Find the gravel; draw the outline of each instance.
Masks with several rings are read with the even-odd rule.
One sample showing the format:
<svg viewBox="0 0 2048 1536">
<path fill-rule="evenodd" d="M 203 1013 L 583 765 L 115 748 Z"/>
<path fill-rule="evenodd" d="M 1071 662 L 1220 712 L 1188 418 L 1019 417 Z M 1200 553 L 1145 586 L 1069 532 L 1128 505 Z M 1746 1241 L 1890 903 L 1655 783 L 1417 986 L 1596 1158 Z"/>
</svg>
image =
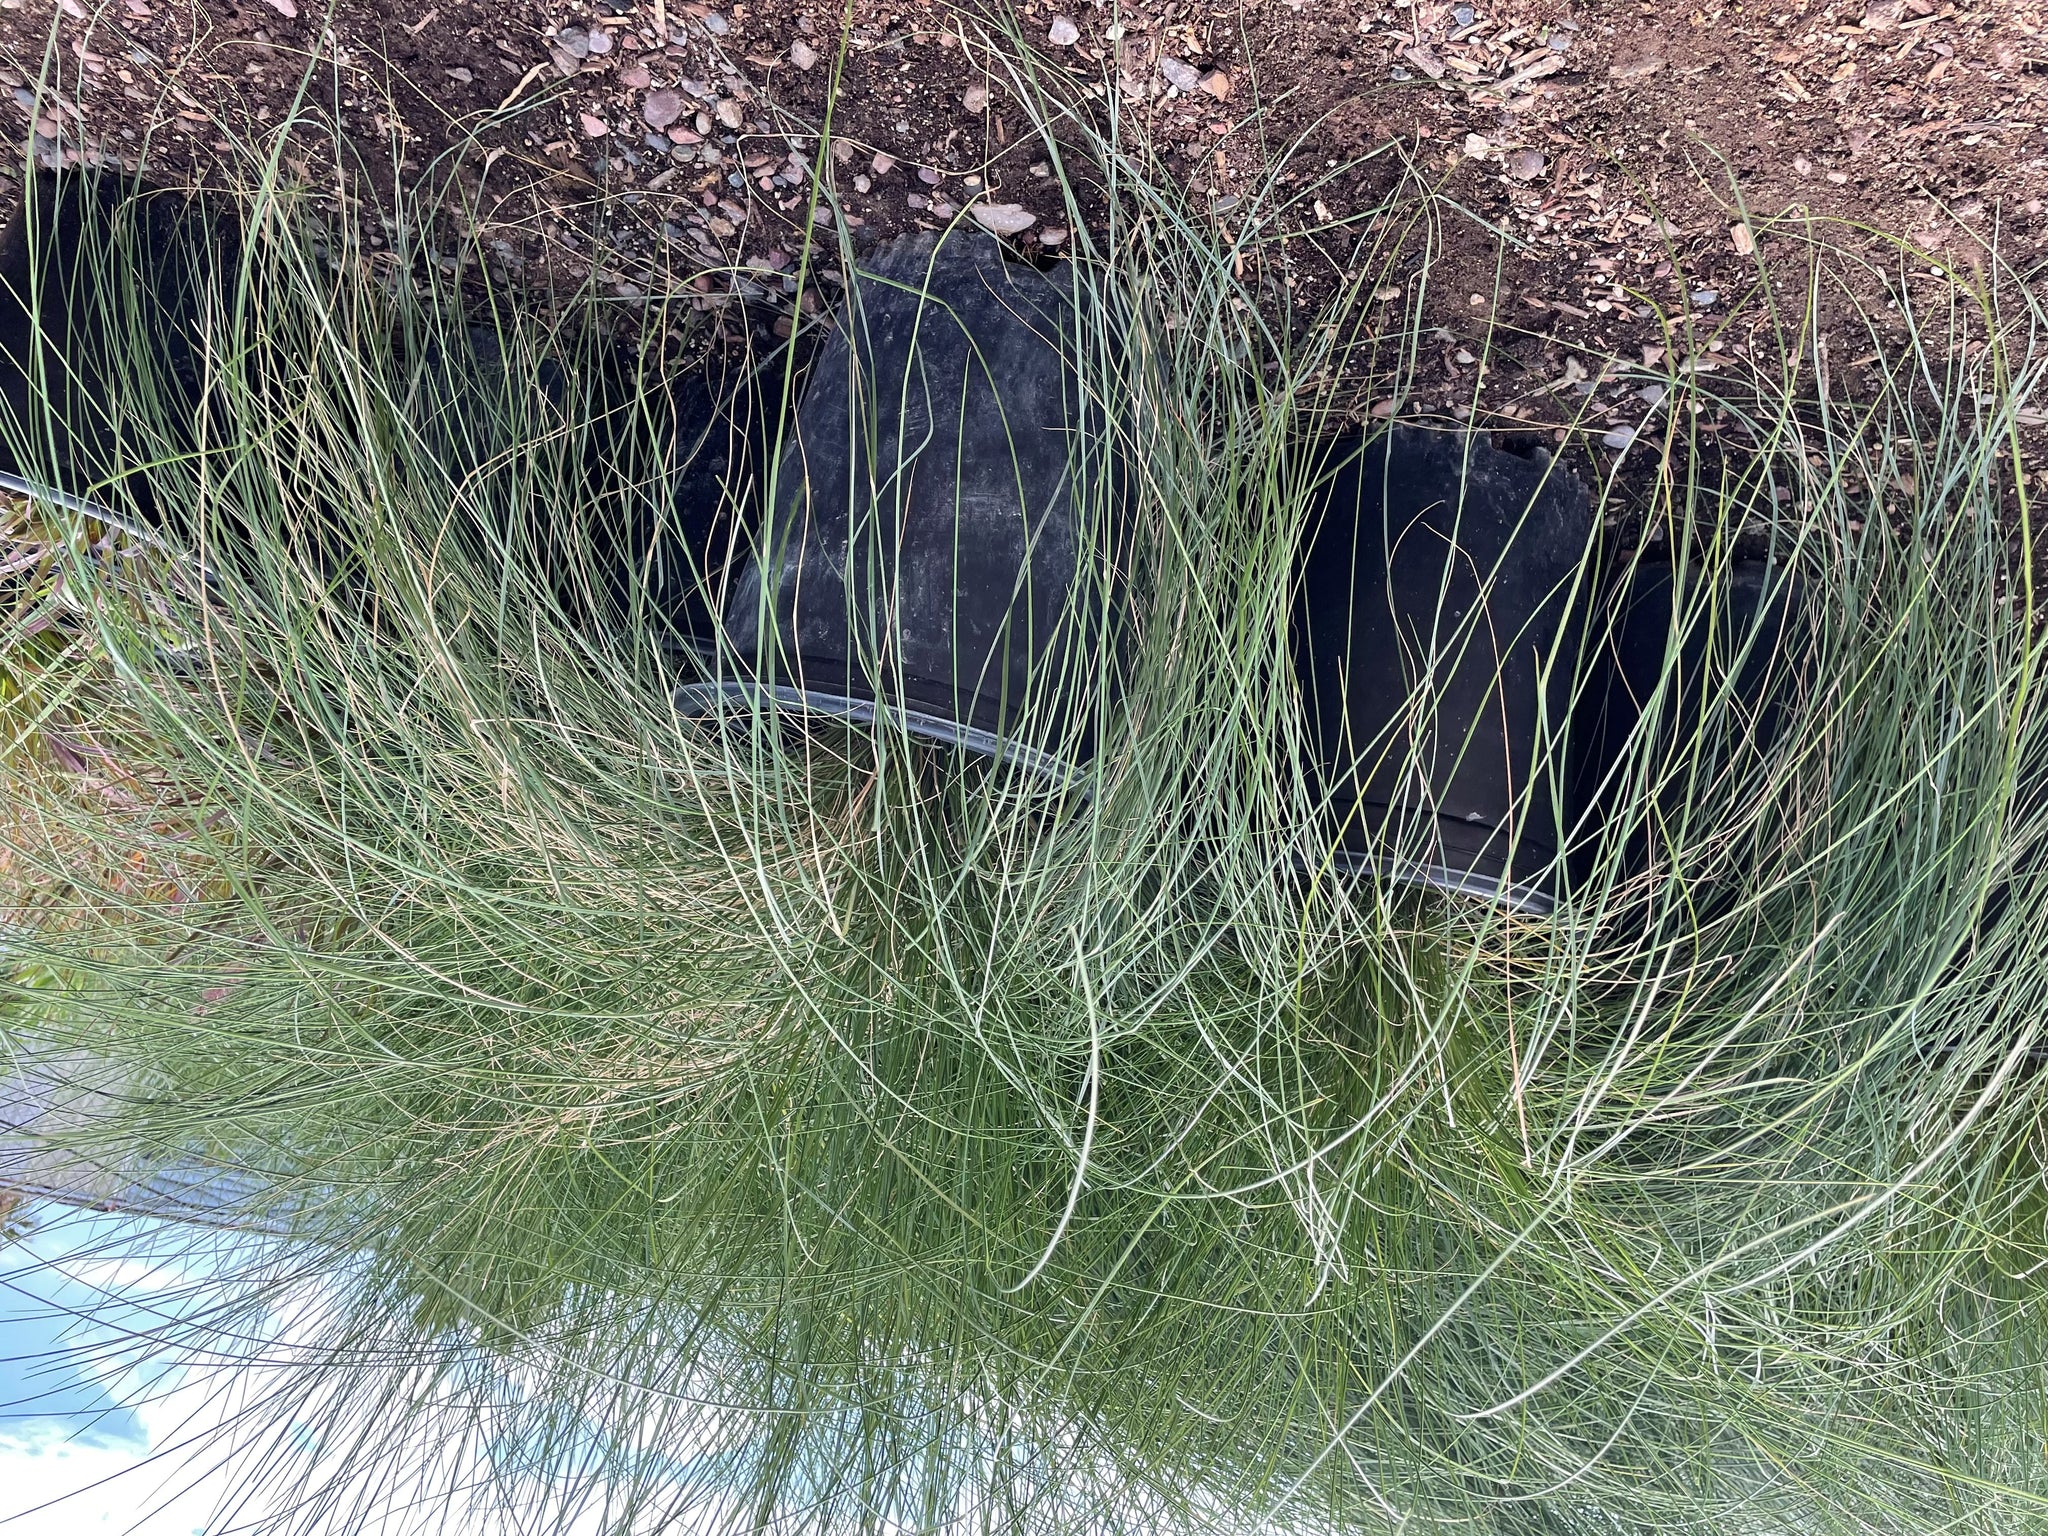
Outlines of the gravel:
<svg viewBox="0 0 2048 1536">
<path fill-rule="evenodd" d="M 641 107 L 641 115 L 644 121 L 654 128 L 665 129 L 675 123 L 682 115 L 684 104 L 681 94 L 674 89 L 664 88 L 647 93 Z"/>
</svg>

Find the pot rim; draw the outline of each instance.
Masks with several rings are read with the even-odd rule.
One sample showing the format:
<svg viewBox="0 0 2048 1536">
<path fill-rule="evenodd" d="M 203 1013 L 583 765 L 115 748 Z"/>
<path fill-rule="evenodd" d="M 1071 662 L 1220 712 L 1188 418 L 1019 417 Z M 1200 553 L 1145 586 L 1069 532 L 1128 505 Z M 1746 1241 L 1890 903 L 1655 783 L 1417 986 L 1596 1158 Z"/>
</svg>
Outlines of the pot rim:
<svg viewBox="0 0 2048 1536">
<path fill-rule="evenodd" d="M 723 713 L 727 704 L 740 703 L 750 707 L 783 706 L 804 715 L 842 720 L 854 724 L 895 723 L 912 737 L 999 759 L 1067 787 L 1082 778 L 1084 769 L 1058 754 L 1004 737 L 998 733 L 950 719 L 941 714 L 883 700 L 745 680 L 731 679 L 683 685 L 674 696 L 676 707 L 687 718 L 703 718 Z"/>
</svg>

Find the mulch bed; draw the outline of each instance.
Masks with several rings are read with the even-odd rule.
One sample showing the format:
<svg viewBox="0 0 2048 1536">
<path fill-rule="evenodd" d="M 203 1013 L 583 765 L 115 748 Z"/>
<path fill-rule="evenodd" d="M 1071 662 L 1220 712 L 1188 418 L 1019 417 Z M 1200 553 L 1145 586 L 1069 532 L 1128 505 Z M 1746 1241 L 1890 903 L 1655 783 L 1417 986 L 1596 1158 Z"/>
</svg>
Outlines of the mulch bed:
<svg viewBox="0 0 2048 1536">
<path fill-rule="evenodd" d="M 1741 371 L 1750 355 L 1775 356 L 1766 262 L 1781 301 L 1803 306 L 1808 219 L 1845 220 L 1904 240 L 1824 299 L 1820 316 L 1835 383 L 1854 392 L 1877 334 L 1899 337 L 1896 283 L 1929 295 L 1978 271 L 1989 248 L 2035 283 L 2048 272 L 2048 15 L 2032 0 L 1976 8 L 1940 0 L 1782 0 L 1769 4 L 1258 0 L 1120 6 L 1021 0 L 1010 13 L 1046 69 L 1065 70 L 1098 102 L 1120 97 L 1126 131 L 1227 230 L 1271 184 L 1293 237 L 1267 288 L 1306 314 L 1386 233 L 1356 221 L 1404 181 L 1434 185 L 1462 209 L 1379 278 L 1387 330 L 1422 325 L 1426 347 L 1403 398 L 1373 401 L 1375 412 L 1518 425 L 1575 446 L 1597 475 L 1655 411 L 1623 366 Z M 1075 240 L 1045 142 L 981 41 L 997 15 L 985 5 L 854 0 L 850 15 L 806 0 L 748 0 L 719 9 L 691 0 L 342 0 L 327 14 L 306 0 L 57 0 L 0 0 L 0 101 L 48 161 L 142 153 L 161 176 L 205 182 L 225 149 L 215 118 L 248 135 L 282 121 L 305 79 L 374 184 L 441 174 L 464 209 L 459 232 L 508 274 L 594 280 L 628 304 L 649 293 L 694 293 L 699 307 L 793 305 L 807 223 L 840 219 L 855 251 L 904 231 L 976 216 L 1041 260 Z"/>
</svg>

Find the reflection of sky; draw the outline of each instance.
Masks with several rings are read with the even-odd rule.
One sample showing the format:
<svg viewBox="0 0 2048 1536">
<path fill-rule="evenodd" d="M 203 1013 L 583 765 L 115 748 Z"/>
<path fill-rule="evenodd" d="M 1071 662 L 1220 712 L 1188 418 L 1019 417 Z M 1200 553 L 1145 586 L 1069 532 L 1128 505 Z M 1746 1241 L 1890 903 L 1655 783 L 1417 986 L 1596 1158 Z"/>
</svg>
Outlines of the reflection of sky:
<svg viewBox="0 0 2048 1536">
<path fill-rule="evenodd" d="M 147 1536 L 200 1536 L 261 1520 L 262 1509 L 244 1502 L 215 1527 L 216 1510 L 252 1494 L 215 1455 L 193 1462 L 182 1451 L 262 1394 L 266 1370 L 246 1363 L 226 1373 L 177 1371 L 150 1344 L 153 1331 L 222 1299 L 227 1283 L 209 1280 L 209 1271 L 233 1269 L 233 1245 L 246 1241 L 149 1218 L 81 1212 L 38 1206 L 35 1228 L 18 1244 L 0 1243 L 0 1536 L 70 1536 L 99 1531 Z M 423 1444 L 411 1467 L 392 1467 L 393 1493 L 442 1481 L 474 1482 L 492 1466 L 533 1490 L 519 1526 L 585 1536 L 602 1526 L 601 1512 L 535 1475 L 530 1447 L 498 1445 L 487 1435 L 463 1451 Z M 398 1496 L 366 1524 L 336 1509 L 332 1536 L 493 1536 L 506 1525 L 480 1509 L 447 1511 Z M 290 1495 L 297 1467 L 311 1473 L 323 1460 L 317 1432 L 296 1422 L 270 1440 L 265 1472 L 279 1475 L 269 1495 Z M 308 1323 L 317 1334 L 321 1302 L 305 1297 Z M 218 1241 L 222 1264 L 209 1264 L 206 1249 Z M 585 1446 L 556 1445 L 572 1462 Z M 287 1322 L 276 1337 L 281 1341 L 298 1331 Z"/>
<path fill-rule="evenodd" d="M 146 1448 L 147 1438 L 133 1410 L 120 1402 L 89 1357 L 96 1329 L 66 1314 L 91 1312 L 107 1300 L 101 1292 L 59 1269 L 25 1266 L 35 1249 L 47 1250 L 58 1245 L 34 1240 L 5 1255 L 9 1261 L 0 1271 L 0 1415 L 0 1447 L 59 1448 L 69 1445 L 139 1451 Z"/>
<path fill-rule="evenodd" d="M 56 1536 L 91 1530 L 134 1531 L 140 1536 L 185 1536 L 202 1529 L 211 1498 L 178 1498 L 148 1466 L 156 1406 L 174 1396 L 179 1380 L 149 1348 L 149 1332 L 192 1301 L 187 1282 L 199 1278 L 190 1262 L 173 1266 L 151 1257 L 151 1242 L 160 1223 L 43 1206 L 35 1229 L 19 1243 L 0 1246 L 0 1531 L 7 1536 Z M 139 1468 L 141 1474 L 95 1489 L 104 1479 Z"/>
</svg>

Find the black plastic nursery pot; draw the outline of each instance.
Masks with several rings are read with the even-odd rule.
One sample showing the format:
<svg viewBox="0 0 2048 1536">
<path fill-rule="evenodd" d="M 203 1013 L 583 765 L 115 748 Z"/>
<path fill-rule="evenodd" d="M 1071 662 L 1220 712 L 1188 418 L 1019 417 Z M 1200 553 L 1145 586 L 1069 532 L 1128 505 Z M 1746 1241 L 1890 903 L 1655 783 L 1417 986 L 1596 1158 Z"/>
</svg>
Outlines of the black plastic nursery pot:
<svg viewBox="0 0 2048 1536">
<path fill-rule="evenodd" d="M 686 645 L 708 664 L 715 664 L 720 617 L 739 560 L 762 522 L 769 471 L 786 426 L 785 377 L 799 386 L 807 371 L 807 349 L 767 346 L 757 334 L 755 350 L 742 354 L 715 353 L 666 375 L 645 403 L 650 411 L 639 439 L 649 456 L 652 490 L 636 490 L 598 526 L 594 549 L 615 601 L 629 607 L 636 594 L 663 634 Z M 624 425 L 596 435 L 591 474 L 600 481 L 617 470 L 612 443 Z M 632 422 L 642 401 L 612 406 L 614 419 Z M 636 387 L 621 374 L 617 385 L 630 399 Z"/>
<path fill-rule="evenodd" d="M 1596 520 L 1586 491 L 1545 456 L 1525 458 L 1492 448 L 1485 440 L 1396 427 L 1374 439 L 1353 436 L 1326 447 L 1323 463 L 1332 470 L 1318 498 L 1302 557 L 1292 629 L 1293 655 L 1307 714 L 1311 777 L 1328 798 L 1337 867 L 1495 901 L 1522 912 L 1546 914 L 1557 900 L 1563 729 L 1579 652 L 1578 592 Z"/>
<path fill-rule="evenodd" d="M 486 546 L 516 534 L 533 553 L 571 614 L 586 620 L 600 603 L 703 655 L 712 652 L 731 554 L 744 530 L 758 524 L 787 352 L 761 328 L 759 354 L 707 353 L 688 365 L 651 378 L 622 341 L 594 345 L 574 376 L 558 357 L 512 360 L 491 325 L 473 325 L 445 340 L 429 338 L 403 411 L 454 484 L 505 458 L 515 421 L 534 431 L 584 422 L 575 468 L 592 519 L 582 531 L 556 525 L 554 506 L 503 506 L 487 515 L 532 525 L 468 528 Z M 162 526 L 159 493 L 143 468 L 157 453 L 193 451 L 206 379 L 208 312 L 223 318 L 241 242 L 241 224 L 227 204 L 155 188 L 133 177 L 92 171 L 41 171 L 29 179 L 21 208 L 0 239 L 0 484 L 51 496 L 112 521 Z M 143 443 L 128 382 L 139 372 L 156 382 L 169 443 Z M 316 532 L 314 554 L 338 591 L 356 585 L 344 574 L 343 537 Z"/>
<path fill-rule="evenodd" d="M 1588 879 L 1598 846 L 1620 843 L 1620 872 L 1630 876 L 1648 867 L 1672 835 L 1682 832 L 1680 813 L 1698 787 L 1723 776 L 1752 781 L 1784 730 L 1811 676 L 1814 649 L 1807 641 L 1807 592 L 1796 574 L 1761 561 L 1743 561 L 1705 590 L 1683 591 L 1670 565 L 1642 566 L 1614 590 L 1606 621 L 1591 641 L 1586 692 L 1574 717 L 1574 820 L 1583 832 L 1571 856 L 1575 884 Z M 1655 718 L 1633 761 L 1651 776 L 1641 787 L 1625 782 L 1628 747 L 1654 702 Z"/>
<path fill-rule="evenodd" d="M 113 172 L 41 170 L 27 179 L 21 205 L 0 240 L 0 483 L 62 497 L 86 509 L 155 521 L 158 509 L 146 475 L 125 473 L 150 452 L 138 442 L 128 382 L 141 366 L 174 404 L 167 414 L 181 450 L 193 446 L 180 421 L 197 411 L 206 369 L 201 321 L 239 250 L 240 224 L 212 200 L 166 191 Z"/>
<path fill-rule="evenodd" d="M 594 604 L 707 661 L 715 651 L 719 616 L 737 551 L 760 523 L 765 480 L 785 414 L 779 407 L 789 344 L 767 344 L 766 327 L 747 353 L 713 350 L 668 370 L 639 360 L 626 342 L 604 342 L 573 370 L 551 356 L 526 369 L 505 355 L 497 330 L 476 324 L 459 347 L 432 350 L 424 361 L 429 407 L 425 423 L 438 455 L 457 473 L 484 465 L 512 446 L 506 431 L 481 427 L 511 410 L 558 423 L 584 421 L 576 470 L 589 519 L 583 530 L 547 523 L 530 528 L 558 595 L 570 612 L 591 620 Z"/>
<path fill-rule="evenodd" d="M 682 691 L 682 708 L 708 714 L 734 702 L 766 701 L 797 713 L 866 723 L 883 714 L 911 734 L 1061 775 L 1092 756 L 1114 640 L 1114 533 L 1097 516 L 1108 437 L 1084 399 L 1072 358 L 1078 331 L 1071 280 L 1007 261 L 994 238 L 975 230 L 900 238 L 855 270 L 853 295 L 815 363 L 779 464 L 766 522 L 727 602 L 721 679 Z"/>
</svg>

